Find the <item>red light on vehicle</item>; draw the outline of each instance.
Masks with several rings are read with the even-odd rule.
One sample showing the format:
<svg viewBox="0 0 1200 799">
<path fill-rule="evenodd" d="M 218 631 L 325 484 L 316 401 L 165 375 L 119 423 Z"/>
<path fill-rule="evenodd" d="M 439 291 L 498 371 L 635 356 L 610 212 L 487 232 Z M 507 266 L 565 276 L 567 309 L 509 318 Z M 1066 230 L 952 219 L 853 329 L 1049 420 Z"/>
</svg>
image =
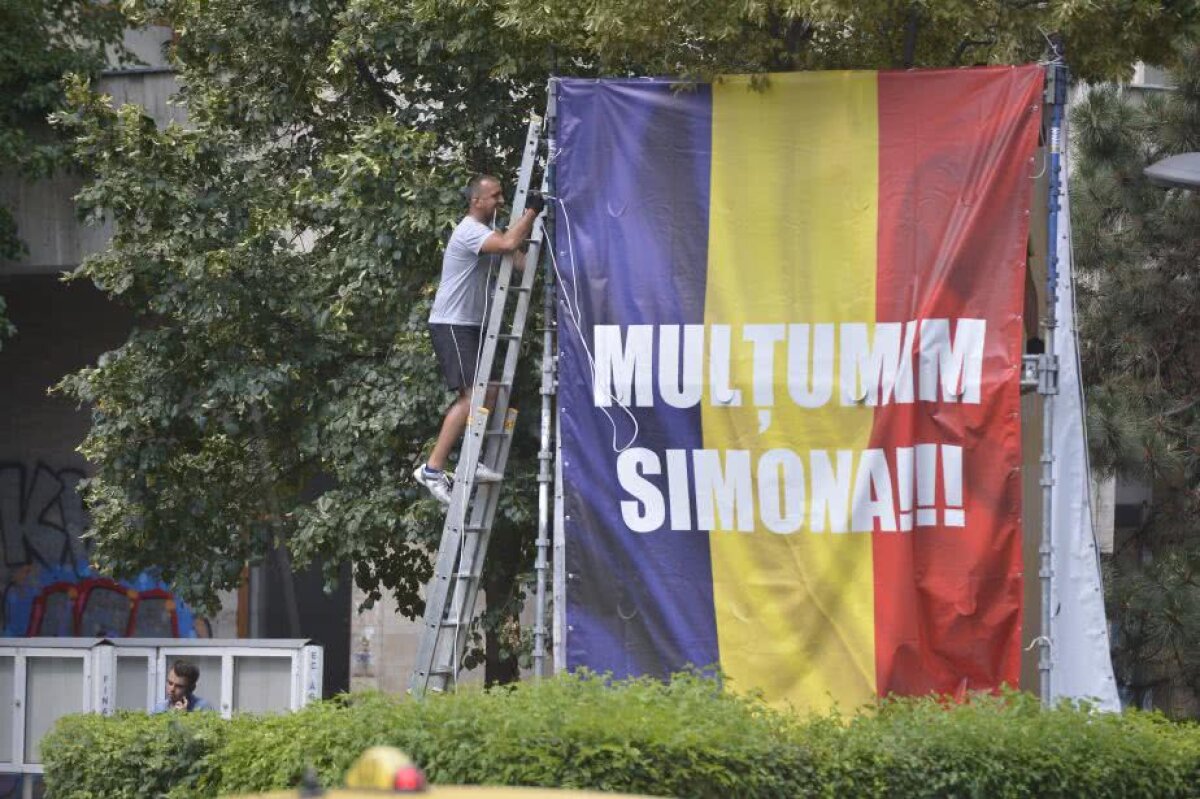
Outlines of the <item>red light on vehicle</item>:
<svg viewBox="0 0 1200 799">
<path fill-rule="evenodd" d="M 393 786 L 397 792 L 406 792 L 410 793 L 423 792 L 426 787 L 426 781 L 423 772 L 415 764 L 396 769 Z"/>
</svg>

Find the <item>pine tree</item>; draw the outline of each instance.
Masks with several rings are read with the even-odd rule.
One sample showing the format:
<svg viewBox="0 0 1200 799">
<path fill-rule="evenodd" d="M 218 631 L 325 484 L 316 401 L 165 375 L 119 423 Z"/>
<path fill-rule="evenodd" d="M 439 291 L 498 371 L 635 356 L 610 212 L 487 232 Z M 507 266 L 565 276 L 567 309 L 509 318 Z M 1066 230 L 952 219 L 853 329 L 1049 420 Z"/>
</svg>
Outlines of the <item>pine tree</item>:
<svg viewBox="0 0 1200 799">
<path fill-rule="evenodd" d="M 1175 91 L 1142 93 L 1109 85 L 1094 87 L 1072 113 L 1076 171 L 1072 185 L 1083 363 L 1089 396 L 1089 432 L 1094 463 L 1103 470 L 1142 480 L 1153 488 L 1153 499 L 1141 524 L 1120 541 L 1106 567 L 1109 616 L 1116 624 L 1115 659 L 1118 681 L 1139 704 L 1152 692 L 1154 702 L 1169 712 L 1195 714 L 1200 707 L 1200 192 L 1153 187 L 1141 173 L 1146 166 L 1166 156 L 1200 149 L 1200 47 L 1181 47 L 1180 65 L 1173 73 Z"/>
</svg>

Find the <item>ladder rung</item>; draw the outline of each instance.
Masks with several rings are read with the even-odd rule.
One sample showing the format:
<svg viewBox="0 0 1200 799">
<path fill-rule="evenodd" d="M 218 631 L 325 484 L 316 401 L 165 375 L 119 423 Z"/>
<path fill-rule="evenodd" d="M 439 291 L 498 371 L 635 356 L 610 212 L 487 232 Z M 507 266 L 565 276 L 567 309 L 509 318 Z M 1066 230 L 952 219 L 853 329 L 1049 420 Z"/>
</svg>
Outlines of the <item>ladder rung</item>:
<svg viewBox="0 0 1200 799">
<path fill-rule="evenodd" d="M 519 340 L 523 337 L 517 334 L 497 334 L 496 337 L 501 340 Z"/>
<path fill-rule="evenodd" d="M 475 481 L 471 484 L 476 493 L 486 488 L 501 485 L 505 480 L 501 480 L 499 481 L 487 482 Z M 476 529 L 474 530 L 468 530 L 465 532 L 478 534 L 485 531 Z"/>
</svg>

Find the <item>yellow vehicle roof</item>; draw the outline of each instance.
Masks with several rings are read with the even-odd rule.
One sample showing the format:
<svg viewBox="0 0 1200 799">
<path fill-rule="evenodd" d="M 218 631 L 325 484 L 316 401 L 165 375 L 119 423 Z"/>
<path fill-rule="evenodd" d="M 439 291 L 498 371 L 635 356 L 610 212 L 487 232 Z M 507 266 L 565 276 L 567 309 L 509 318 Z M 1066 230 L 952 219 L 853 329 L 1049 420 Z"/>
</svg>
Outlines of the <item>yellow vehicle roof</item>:
<svg viewBox="0 0 1200 799">
<path fill-rule="evenodd" d="M 397 797 L 411 796 L 416 798 L 427 797 L 434 799 L 653 799 L 642 795 L 619 794 L 590 791 L 550 789 L 546 788 L 494 786 L 431 786 L 422 792 L 404 793 L 371 789 L 329 789 L 319 796 L 323 799 L 381 799 L 388 796 Z M 237 797 L 227 797 L 224 799 L 296 799 L 302 795 L 298 789 L 258 794 L 250 794 Z"/>
</svg>

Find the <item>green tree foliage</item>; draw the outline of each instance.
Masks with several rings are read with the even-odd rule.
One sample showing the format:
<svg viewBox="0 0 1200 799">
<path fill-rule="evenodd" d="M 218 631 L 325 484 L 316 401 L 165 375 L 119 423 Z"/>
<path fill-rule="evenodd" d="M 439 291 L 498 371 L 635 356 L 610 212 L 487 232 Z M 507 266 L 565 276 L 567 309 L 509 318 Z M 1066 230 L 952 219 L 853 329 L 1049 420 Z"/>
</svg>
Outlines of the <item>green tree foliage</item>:
<svg viewBox="0 0 1200 799">
<path fill-rule="evenodd" d="M 1155 489 L 1149 517 L 1119 549 L 1110 563 L 1110 614 L 1118 623 L 1116 663 L 1120 682 L 1138 691 L 1179 681 L 1200 697 L 1200 448 L 1200 193 L 1156 188 L 1142 177 L 1144 167 L 1171 154 L 1200 150 L 1200 49 L 1185 49 L 1175 76 L 1177 91 L 1135 93 L 1108 85 L 1093 89 L 1073 113 L 1076 171 L 1072 190 L 1077 262 L 1082 276 L 1080 286 L 1083 362 L 1090 391 L 1089 431 L 1096 465 L 1142 479 Z"/>
<path fill-rule="evenodd" d="M 119 44 L 126 23 L 117 5 L 99 0 L 0 0 L 0 177 L 10 180 L 34 180 L 47 177 L 71 163 L 66 143 L 52 133 L 46 117 L 63 104 L 61 80 L 65 73 L 96 75 L 107 65 L 105 49 Z M 0 260 L 16 260 L 26 252 L 10 209 L 0 203 Z M 6 318 L 4 298 L 0 296 L 0 344 L 15 331 Z M 120 57 L 124 52 L 117 46 L 113 54 Z"/>
<path fill-rule="evenodd" d="M 1023 0 L 746 0 L 604 0 L 582 3 L 571 0 L 508 0 L 498 18 L 508 28 L 551 41 L 565 52 L 579 52 L 606 71 L 634 65 L 651 74 L 784 71 L 802 69 L 937 67 L 990 63 L 1019 63 L 1039 60 L 1047 51 L 1047 32 L 1059 32 L 1068 44 L 1073 73 L 1088 80 L 1126 76 L 1138 58 L 1165 64 L 1171 56 L 1170 42 L 1175 35 L 1197 30 L 1200 9 L 1195 2 L 1163 2 L 1159 0 L 1102 0 L 1046 2 Z M 497 4 L 479 0 L 455 0 L 454 5 L 478 7 Z"/>
<path fill-rule="evenodd" d="M 511 184 L 525 120 L 543 105 L 548 74 L 709 73 L 713 71 L 949 64 L 1034 58 L 1044 50 L 1043 29 L 1105 30 L 1118 6 L 1125 10 L 1118 33 L 1097 34 L 1085 61 L 1094 74 L 1114 74 L 1155 44 L 1164 25 L 1194 22 L 1200 10 L 1145 2 L 1027 3 L 738 2 L 683 0 L 572 3 L 499 0 L 140 0 L 138 13 L 176 28 L 175 59 L 191 123 L 159 129 L 132 108 L 114 109 L 81 81 L 72 90 L 73 110 L 60 118 L 96 175 L 79 199 L 84 209 L 118 224 L 111 250 L 88 261 L 79 273 L 134 308 L 139 324 L 126 345 L 65 382 L 65 390 L 94 407 L 94 425 L 82 449 L 98 471 L 86 487 L 99 566 L 123 574 L 158 565 L 188 599 L 204 605 L 273 545 L 286 544 L 296 562 L 355 563 L 355 580 L 372 596 L 391 588 L 406 614 L 421 612 L 417 588 L 430 574 L 428 554 L 436 545 L 441 514 L 407 476 L 429 444 L 446 401 L 423 330 L 445 235 L 464 209 L 459 191 L 469 172 L 494 171 Z M 486 576 L 495 622 L 512 616 L 514 578 L 531 560 L 536 358 L 527 356 L 517 404 L 525 411 Z"/>
<path fill-rule="evenodd" d="M 72 87 L 73 111 L 58 117 L 95 175 L 78 199 L 82 211 L 117 222 L 111 249 L 87 261 L 78 273 L 133 308 L 139 321 L 127 344 L 63 383 L 66 390 L 93 407 L 93 426 L 81 449 L 98 470 L 86 487 L 99 567 L 123 574 L 157 566 L 184 596 L 203 605 L 273 546 L 287 545 L 297 565 L 322 559 L 332 580 L 339 563 L 353 562 L 356 582 L 376 599 L 384 587 L 394 590 L 403 613 L 420 614 L 419 586 L 431 575 L 428 556 L 441 532 L 441 511 L 408 476 L 433 436 L 447 399 L 424 332 L 444 238 L 465 208 L 461 191 L 471 170 L 509 174 L 534 100 L 527 87 L 544 81 L 545 66 L 529 64 L 524 74 L 497 78 L 499 51 L 487 52 L 488 16 L 473 9 L 453 9 L 435 16 L 374 14 L 356 5 L 334 2 L 249 4 L 233 1 L 145 3 L 143 13 L 172 22 L 178 32 L 175 53 L 191 123 L 158 128 L 134 107 L 116 109 L 81 81 Z M 503 501 L 488 574 L 494 613 L 514 596 L 515 571 L 528 562 L 532 478 L 526 467 Z M 514 450 L 518 458 L 535 447 L 537 379 L 524 377 L 526 424 Z"/>
</svg>

